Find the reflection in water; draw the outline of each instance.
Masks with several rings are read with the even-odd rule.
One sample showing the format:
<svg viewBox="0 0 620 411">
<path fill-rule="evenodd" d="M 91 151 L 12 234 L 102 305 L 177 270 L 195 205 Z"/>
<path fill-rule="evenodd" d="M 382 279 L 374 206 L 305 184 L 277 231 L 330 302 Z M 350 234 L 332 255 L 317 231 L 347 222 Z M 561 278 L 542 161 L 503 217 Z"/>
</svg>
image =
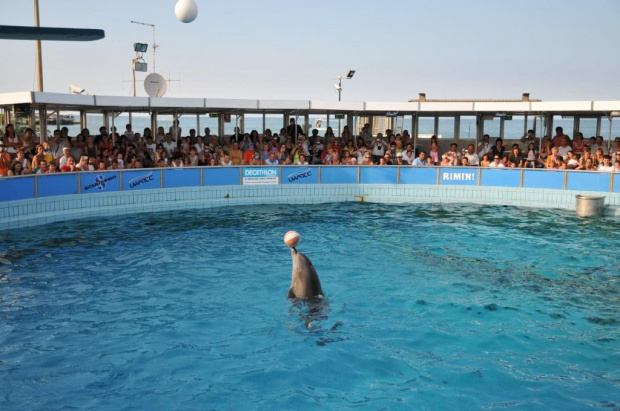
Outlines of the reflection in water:
<svg viewBox="0 0 620 411">
<path fill-rule="evenodd" d="M 292 304 L 288 311 L 291 316 L 298 316 L 300 322 L 304 324 L 305 329 L 310 332 L 310 336 L 317 337 L 316 344 L 319 346 L 323 346 L 329 343 L 346 340 L 337 334 L 338 328 L 344 324 L 339 320 L 329 328 L 324 328 L 323 324 L 328 320 L 331 311 L 330 307 L 329 300 L 325 298 L 316 298 L 300 299 L 296 298 L 291 300 Z"/>
</svg>

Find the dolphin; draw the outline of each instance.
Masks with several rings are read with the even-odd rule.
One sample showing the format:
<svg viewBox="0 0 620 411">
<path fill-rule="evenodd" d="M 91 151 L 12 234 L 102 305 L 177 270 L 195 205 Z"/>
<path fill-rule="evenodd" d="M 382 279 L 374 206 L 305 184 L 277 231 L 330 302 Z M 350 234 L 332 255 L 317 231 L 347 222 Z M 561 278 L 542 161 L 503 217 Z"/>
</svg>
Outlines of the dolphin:
<svg viewBox="0 0 620 411">
<path fill-rule="evenodd" d="M 291 253 L 293 266 L 291 286 L 288 292 L 287 298 L 299 298 L 304 299 L 316 297 L 323 298 L 323 293 L 320 281 L 317 273 L 312 263 L 307 256 L 302 253 L 297 251 L 295 247 L 291 247 Z"/>
</svg>

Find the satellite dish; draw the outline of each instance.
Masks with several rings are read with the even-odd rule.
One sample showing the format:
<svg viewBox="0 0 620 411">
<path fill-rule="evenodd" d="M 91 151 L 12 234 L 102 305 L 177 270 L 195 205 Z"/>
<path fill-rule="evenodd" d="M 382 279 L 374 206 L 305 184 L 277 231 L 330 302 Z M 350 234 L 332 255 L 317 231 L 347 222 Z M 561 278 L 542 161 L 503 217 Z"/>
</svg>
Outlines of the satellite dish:
<svg viewBox="0 0 620 411">
<path fill-rule="evenodd" d="M 198 12 L 198 8 L 194 0 L 178 0 L 175 6 L 175 14 L 178 20 L 182 21 L 184 23 L 189 23 L 195 20 L 197 16 Z"/>
<path fill-rule="evenodd" d="M 167 86 L 165 78 L 161 75 L 157 73 L 151 73 L 145 78 L 144 83 L 144 87 L 146 92 L 149 97 L 163 97 L 167 90 Z"/>
</svg>

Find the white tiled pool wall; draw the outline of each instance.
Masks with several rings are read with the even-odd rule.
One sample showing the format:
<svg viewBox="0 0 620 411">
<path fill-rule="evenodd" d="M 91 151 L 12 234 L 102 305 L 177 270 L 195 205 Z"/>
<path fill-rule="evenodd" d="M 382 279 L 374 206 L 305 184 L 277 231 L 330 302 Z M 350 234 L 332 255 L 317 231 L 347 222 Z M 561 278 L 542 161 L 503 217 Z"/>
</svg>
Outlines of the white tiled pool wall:
<svg viewBox="0 0 620 411">
<path fill-rule="evenodd" d="M 472 186 L 402 185 L 316 184 L 312 185 L 233 186 L 175 188 L 48 197 L 0 203 L 0 229 L 21 228 L 79 218 L 122 215 L 135 213 L 195 209 L 254 204 L 307 204 L 362 201 L 391 204 L 438 203 L 469 203 L 487 205 L 507 205 L 538 208 L 554 208 L 574 210 L 576 206 L 576 195 L 605 195 L 606 214 L 615 215 L 620 207 L 620 193 L 607 193 L 582 191 Z"/>
</svg>

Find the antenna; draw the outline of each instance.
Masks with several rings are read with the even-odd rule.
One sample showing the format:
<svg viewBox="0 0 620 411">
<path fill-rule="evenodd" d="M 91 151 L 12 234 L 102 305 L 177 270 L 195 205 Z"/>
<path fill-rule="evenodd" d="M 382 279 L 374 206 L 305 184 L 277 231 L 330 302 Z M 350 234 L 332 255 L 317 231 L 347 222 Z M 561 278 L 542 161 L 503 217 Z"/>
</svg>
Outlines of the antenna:
<svg viewBox="0 0 620 411">
<path fill-rule="evenodd" d="M 180 74 L 178 79 L 172 79 L 171 73 L 169 69 L 169 77 L 167 81 L 168 82 L 168 86 L 170 87 L 170 83 L 173 82 L 177 82 L 181 83 Z"/>
<path fill-rule="evenodd" d="M 156 58 L 155 60 L 156 49 L 160 47 L 159 46 L 155 41 L 155 24 L 141 22 L 133 21 L 132 19 L 131 23 L 136 24 L 144 25 L 147 26 L 152 27 L 153 39 L 152 52 L 153 50 L 153 60 L 152 71 L 154 74 L 155 70 L 155 64 Z"/>
<path fill-rule="evenodd" d="M 165 78 L 161 75 L 157 73 L 151 73 L 145 78 L 144 83 L 144 87 L 146 92 L 149 97 L 163 97 L 167 90 L 167 86 Z"/>
</svg>

